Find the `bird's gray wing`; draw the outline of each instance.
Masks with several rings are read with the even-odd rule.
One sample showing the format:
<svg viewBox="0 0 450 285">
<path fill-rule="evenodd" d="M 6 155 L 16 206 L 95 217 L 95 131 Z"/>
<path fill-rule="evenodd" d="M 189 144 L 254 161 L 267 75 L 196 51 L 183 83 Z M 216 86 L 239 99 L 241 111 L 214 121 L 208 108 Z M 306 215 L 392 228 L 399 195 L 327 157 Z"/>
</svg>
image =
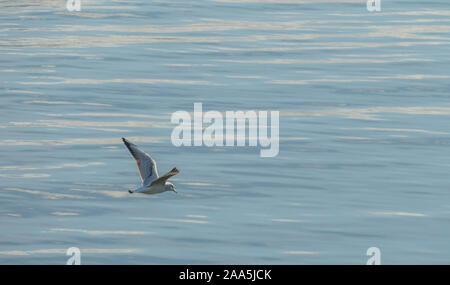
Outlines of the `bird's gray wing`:
<svg viewBox="0 0 450 285">
<path fill-rule="evenodd" d="M 161 176 L 152 182 L 150 186 L 152 186 L 156 184 L 159 184 L 164 185 L 169 178 L 179 173 L 179 170 L 175 167 L 169 172 Z"/>
<path fill-rule="evenodd" d="M 130 152 L 136 161 L 142 182 L 143 185 L 149 185 L 153 181 L 158 178 L 158 175 L 156 163 L 151 157 L 151 156 L 146 153 L 138 148 L 137 146 L 126 139 L 122 138 L 123 142 Z"/>
</svg>

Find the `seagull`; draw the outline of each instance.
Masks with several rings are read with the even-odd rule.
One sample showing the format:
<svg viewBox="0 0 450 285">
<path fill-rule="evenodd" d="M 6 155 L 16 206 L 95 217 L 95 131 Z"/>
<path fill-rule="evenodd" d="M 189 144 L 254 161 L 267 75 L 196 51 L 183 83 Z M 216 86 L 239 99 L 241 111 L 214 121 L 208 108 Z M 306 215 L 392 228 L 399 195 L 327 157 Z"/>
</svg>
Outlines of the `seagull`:
<svg viewBox="0 0 450 285">
<path fill-rule="evenodd" d="M 157 168 L 156 163 L 148 154 L 141 150 L 134 144 L 122 137 L 122 140 L 136 161 L 142 182 L 142 186 L 134 190 L 128 190 L 129 194 L 134 193 L 155 194 L 170 191 L 177 193 L 175 187 L 172 183 L 167 181 L 171 177 L 179 173 L 179 171 L 175 166 L 171 171 L 167 173 L 162 176 L 158 176 Z"/>
</svg>

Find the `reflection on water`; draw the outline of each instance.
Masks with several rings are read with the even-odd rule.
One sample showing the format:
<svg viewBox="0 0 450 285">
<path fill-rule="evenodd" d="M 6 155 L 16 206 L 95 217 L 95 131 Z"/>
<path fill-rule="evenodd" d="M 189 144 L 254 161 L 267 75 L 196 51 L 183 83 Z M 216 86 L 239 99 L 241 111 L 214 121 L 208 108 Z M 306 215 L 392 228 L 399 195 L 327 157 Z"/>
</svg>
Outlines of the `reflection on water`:
<svg viewBox="0 0 450 285">
<path fill-rule="evenodd" d="M 367 13 L 364 1 L 228 0 L 172 2 L 82 0 L 82 12 L 67 12 L 64 1 L 27 1 L 0 1 L 0 155 L 0 219 L 3 231 L 0 240 L 0 264 L 65 264 L 67 247 L 79 247 L 82 253 L 82 264 L 176 264 L 185 263 L 366 264 L 366 249 L 375 246 L 381 249 L 384 263 L 449 263 L 447 222 L 450 209 L 448 168 L 450 164 L 448 120 L 450 115 L 448 53 L 450 41 L 450 10 L 442 3 L 383 2 L 382 12 Z M 202 102 L 205 108 L 222 112 L 230 110 L 280 110 L 280 154 L 274 158 L 261 158 L 255 148 L 175 148 L 170 141 L 172 113 L 179 110 L 192 111 L 193 102 Z M 182 172 L 173 179 L 179 194 L 129 195 L 127 191 L 140 183 L 135 163 L 121 143 L 122 135 L 139 144 L 155 158 L 161 172 L 176 166 Z"/>
</svg>

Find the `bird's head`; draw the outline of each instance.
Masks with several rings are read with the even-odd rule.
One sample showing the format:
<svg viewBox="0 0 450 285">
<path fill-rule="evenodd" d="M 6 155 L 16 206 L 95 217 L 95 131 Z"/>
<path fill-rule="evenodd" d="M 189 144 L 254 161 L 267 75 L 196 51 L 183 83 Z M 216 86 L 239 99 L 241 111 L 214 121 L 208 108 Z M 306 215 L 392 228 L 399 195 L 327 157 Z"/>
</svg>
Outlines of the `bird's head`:
<svg viewBox="0 0 450 285">
<path fill-rule="evenodd" d="M 165 186 L 165 190 L 168 191 L 172 191 L 176 193 L 177 193 L 175 186 L 170 182 L 166 182 Z"/>
</svg>

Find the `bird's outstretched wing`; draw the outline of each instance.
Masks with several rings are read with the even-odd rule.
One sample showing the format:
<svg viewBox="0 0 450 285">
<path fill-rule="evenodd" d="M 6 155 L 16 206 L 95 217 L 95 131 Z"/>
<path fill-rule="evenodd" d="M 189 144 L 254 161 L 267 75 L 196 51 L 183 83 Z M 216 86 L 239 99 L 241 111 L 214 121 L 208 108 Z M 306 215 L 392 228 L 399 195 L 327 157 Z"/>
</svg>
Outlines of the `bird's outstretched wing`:
<svg viewBox="0 0 450 285">
<path fill-rule="evenodd" d="M 160 184 L 164 185 L 169 178 L 179 173 L 179 170 L 175 167 L 169 172 L 158 178 L 151 183 L 151 186 L 156 184 Z"/>
<path fill-rule="evenodd" d="M 138 169 L 142 180 L 142 185 L 148 185 L 158 178 L 158 175 L 156 163 L 148 154 L 141 150 L 134 144 L 130 142 L 126 139 L 122 138 L 123 142 L 137 162 Z"/>
</svg>

